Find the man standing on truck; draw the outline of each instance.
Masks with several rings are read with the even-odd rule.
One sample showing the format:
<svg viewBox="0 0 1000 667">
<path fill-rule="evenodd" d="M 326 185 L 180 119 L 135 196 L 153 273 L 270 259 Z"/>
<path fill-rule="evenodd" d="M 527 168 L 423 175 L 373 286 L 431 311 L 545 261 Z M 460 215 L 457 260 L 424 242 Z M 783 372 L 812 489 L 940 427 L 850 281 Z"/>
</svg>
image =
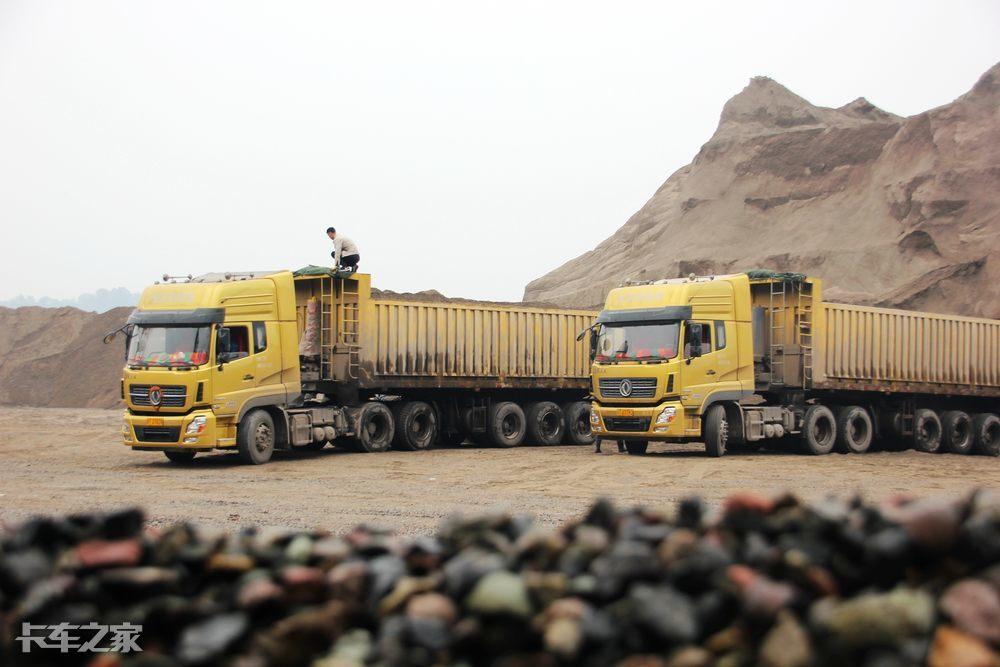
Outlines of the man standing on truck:
<svg viewBox="0 0 1000 667">
<path fill-rule="evenodd" d="M 334 260 L 333 267 L 338 270 L 343 269 L 348 269 L 353 272 L 357 270 L 360 257 L 358 247 L 352 240 L 345 236 L 338 234 L 335 228 L 331 226 L 327 228 L 327 235 L 333 241 L 334 247 L 334 251 L 330 253 Z"/>
</svg>

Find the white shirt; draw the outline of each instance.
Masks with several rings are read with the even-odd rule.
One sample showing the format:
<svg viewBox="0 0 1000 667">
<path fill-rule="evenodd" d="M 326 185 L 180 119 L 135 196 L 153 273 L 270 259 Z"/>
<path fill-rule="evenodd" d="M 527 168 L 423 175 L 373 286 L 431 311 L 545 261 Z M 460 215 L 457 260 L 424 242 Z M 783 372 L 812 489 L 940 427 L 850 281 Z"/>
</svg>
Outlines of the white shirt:
<svg viewBox="0 0 1000 667">
<path fill-rule="evenodd" d="M 334 260 L 334 267 L 338 267 L 342 256 L 359 255 L 359 250 L 356 244 L 348 237 L 338 234 L 333 241 L 335 251 Z"/>
</svg>

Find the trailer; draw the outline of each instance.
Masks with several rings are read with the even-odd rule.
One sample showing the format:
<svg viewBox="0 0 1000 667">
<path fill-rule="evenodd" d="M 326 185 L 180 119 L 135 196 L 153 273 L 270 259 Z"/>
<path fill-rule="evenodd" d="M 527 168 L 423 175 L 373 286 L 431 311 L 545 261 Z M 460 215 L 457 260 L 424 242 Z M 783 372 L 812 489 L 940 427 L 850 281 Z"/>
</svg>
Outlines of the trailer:
<svg viewBox="0 0 1000 667">
<path fill-rule="evenodd" d="M 757 448 L 766 442 L 797 447 L 809 453 L 864 452 L 877 440 L 889 447 L 909 446 L 928 452 L 1000 454 L 1000 321 L 995 320 L 832 303 L 823 300 L 821 281 L 803 275 L 760 271 L 747 274 L 687 278 L 632 285 L 613 290 L 595 324 L 592 425 L 599 437 L 622 439 L 631 453 L 644 453 L 649 441 L 704 442 L 708 454 L 721 457 L 727 450 Z"/>
<path fill-rule="evenodd" d="M 318 266 L 297 271 L 214 274 L 149 286 L 127 325 L 127 355 L 121 390 L 127 411 L 122 431 L 125 444 L 137 450 L 162 450 L 171 461 L 190 461 L 198 451 L 232 448 L 248 463 L 266 463 L 275 449 L 319 449 L 331 443 L 369 452 L 457 445 L 467 440 L 499 447 L 591 443 L 588 347 L 575 337 L 597 314 L 589 311 L 450 300 L 432 301 L 374 295 L 368 274 L 335 272 Z"/>
</svg>

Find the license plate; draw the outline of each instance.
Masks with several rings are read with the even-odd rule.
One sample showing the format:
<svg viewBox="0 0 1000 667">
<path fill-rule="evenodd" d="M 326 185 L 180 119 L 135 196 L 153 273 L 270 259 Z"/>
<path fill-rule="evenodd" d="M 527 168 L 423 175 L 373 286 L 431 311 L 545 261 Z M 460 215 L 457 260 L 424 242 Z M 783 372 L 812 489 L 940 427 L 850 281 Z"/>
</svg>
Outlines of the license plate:
<svg viewBox="0 0 1000 667">
<path fill-rule="evenodd" d="M 618 417 L 634 417 L 635 413 L 634 409 L 620 409 L 618 413 Z"/>
<path fill-rule="evenodd" d="M 163 418 L 159 417 L 151 417 L 147 419 L 146 426 L 154 427 L 158 427 L 163 426 L 164 422 Z"/>
</svg>

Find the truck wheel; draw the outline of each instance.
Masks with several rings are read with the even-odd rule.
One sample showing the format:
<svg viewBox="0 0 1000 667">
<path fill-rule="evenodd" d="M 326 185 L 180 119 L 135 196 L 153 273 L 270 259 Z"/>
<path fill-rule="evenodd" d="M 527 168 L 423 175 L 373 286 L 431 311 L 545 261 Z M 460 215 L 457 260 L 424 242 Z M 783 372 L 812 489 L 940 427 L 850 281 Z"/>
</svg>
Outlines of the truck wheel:
<svg viewBox="0 0 1000 667">
<path fill-rule="evenodd" d="M 507 401 L 494 404 L 491 410 L 488 429 L 488 433 L 491 444 L 502 447 L 514 447 L 520 445 L 526 435 L 526 420 L 524 412 L 516 403 Z"/>
<path fill-rule="evenodd" d="M 837 409 L 836 430 L 836 448 L 843 453 L 863 453 L 867 451 L 872 443 L 873 433 L 873 427 L 871 417 L 865 408 L 858 406 L 844 406 Z"/>
<path fill-rule="evenodd" d="M 945 450 L 958 454 L 970 454 L 975 441 L 974 437 L 972 421 L 969 415 L 961 411 L 946 411 L 941 414 L 942 438 Z"/>
<path fill-rule="evenodd" d="M 915 449 L 922 452 L 933 453 L 940 449 L 942 440 L 942 429 L 941 422 L 934 410 L 926 409 L 917 409 L 914 414 L 914 428 L 913 441 Z"/>
<path fill-rule="evenodd" d="M 179 464 L 191 462 L 196 456 L 196 452 L 189 450 L 180 450 L 170 451 L 168 450 L 163 453 L 170 462 Z"/>
<path fill-rule="evenodd" d="M 267 411 L 258 409 L 250 412 L 240 422 L 237 431 L 237 443 L 239 456 L 242 462 L 255 465 L 263 464 L 269 461 L 273 453 L 275 444 L 275 429 L 272 417 Z"/>
<path fill-rule="evenodd" d="M 373 401 L 364 404 L 357 414 L 356 432 L 353 441 L 359 451 L 370 452 L 384 452 L 390 448 L 394 433 L 394 422 L 392 412 L 384 403 Z"/>
<path fill-rule="evenodd" d="M 399 403 L 394 407 L 393 412 L 395 419 L 395 432 L 393 444 L 397 449 L 410 450 L 421 450 L 428 449 L 435 441 L 437 437 L 437 417 L 432 407 L 427 403 L 420 401 L 408 401 Z"/>
<path fill-rule="evenodd" d="M 576 401 L 563 406 L 563 411 L 565 423 L 565 432 L 564 439 L 567 444 L 576 445 L 591 445 L 595 441 L 590 425 L 590 403 L 585 401 Z"/>
<path fill-rule="evenodd" d="M 974 447 L 978 453 L 989 456 L 1000 456 L 1000 417 L 991 413 L 976 414 L 973 420 L 973 430 L 975 437 Z"/>
<path fill-rule="evenodd" d="M 526 411 L 527 429 L 527 443 L 543 445 L 556 445 L 562 441 L 565 429 L 565 417 L 560 407 L 554 403 L 547 401 L 542 401 L 528 404 Z"/>
<path fill-rule="evenodd" d="M 648 441 L 644 440 L 625 440 L 625 448 L 629 455 L 645 455 L 648 447 Z"/>
<path fill-rule="evenodd" d="M 828 454 L 832 449 L 836 441 L 837 431 L 837 425 L 832 411 L 826 406 L 816 404 L 809 406 L 805 413 L 802 426 L 801 441 L 802 446 L 806 453 L 821 455 Z"/>
<path fill-rule="evenodd" d="M 726 448 L 729 436 L 728 424 L 724 406 L 717 404 L 709 407 L 703 418 L 703 425 L 702 429 L 707 454 L 712 457 L 722 457 L 726 452 Z"/>
</svg>

